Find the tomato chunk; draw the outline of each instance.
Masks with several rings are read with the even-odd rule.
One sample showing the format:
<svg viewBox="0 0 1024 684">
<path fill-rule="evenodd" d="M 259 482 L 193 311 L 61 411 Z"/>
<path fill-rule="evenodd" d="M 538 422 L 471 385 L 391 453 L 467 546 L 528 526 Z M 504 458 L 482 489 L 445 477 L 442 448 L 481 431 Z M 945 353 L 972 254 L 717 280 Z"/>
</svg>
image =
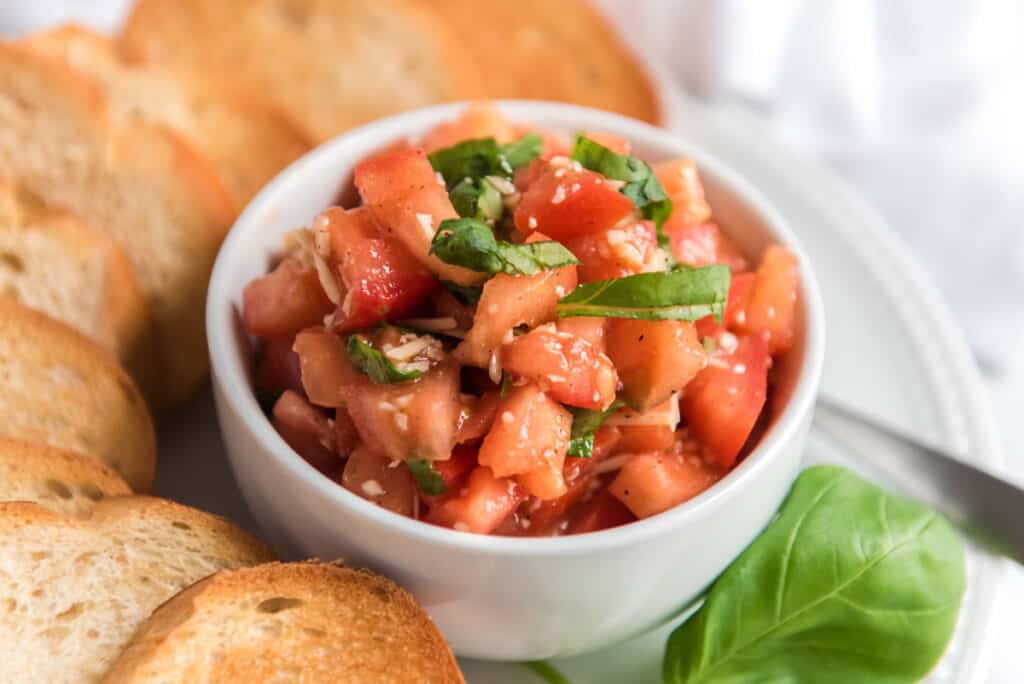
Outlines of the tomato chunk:
<svg viewBox="0 0 1024 684">
<path fill-rule="evenodd" d="M 670 240 L 671 248 L 677 261 L 694 266 L 701 266 L 713 264 L 724 264 L 729 266 L 734 273 L 746 270 L 749 265 L 738 249 L 721 231 L 716 224 L 710 222 L 700 223 L 681 223 L 674 218 L 665 223 L 664 229 Z"/>
<path fill-rule="evenodd" d="M 288 335 L 267 338 L 257 361 L 254 374 L 254 382 L 258 391 L 268 393 L 275 396 L 286 390 L 292 390 L 301 394 L 305 392 L 301 380 L 301 369 L 298 357 L 293 351 L 294 336 Z"/>
<path fill-rule="evenodd" d="M 454 492 L 461 487 L 468 475 L 477 465 L 477 453 L 475 448 L 457 446 L 453 451 L 451 457 L 446 460 L 434 461 L 432 465 L 443 481 L 448 492 Z"/>
<path fill-rule="evenodd" d="M 402 197 L 425 188 L 442 187 L 422 148 L 406 147 L 385 150 L 364 160 L 354 168 L 354 182 L 365 204 L 372 205 Z"/>
<path fill-rule="evenodd" d="M 554 462 L 563 463 L 568 444 L 572 417 L 568 411 L 550 398 L 535 384 L 527 384 L 513 389 L 501 403 L 494 424 L 482 442 L 478 457 L 480 464 L 490 467 L 497 477 L 523 474 Z"/>
<path fill-rule="evenodd" d="M 629 155 L 631 152 L 631 145 L 630 141 L 623 137 L 611 133 L 599 131 L 584 131 L 583 135 L 591 140 L 616 153 L 622 155 Z"/>
<path fill-rule="evenodd" d="M 455 351 L 455 356 L 462 364 L 488 367 L 493 353 L 497 352 L 512 329 L 520 325 L 532 327 L 554 320 L 557 301 L 577 286 L 576 266 L 566 266 L 558 269 L 543 271 L 531 276 L 496 275 L 485 283 L 472 326 L 464 340 Z"/>
<path fill-rule="evenodd" d="M 795 333 L 795 314 L 799 277 L 797 258 L 790 251 L 773 244 L 765 252 L 757 269 L 754 283 L 747 302 L 744 320 L 736 320 L 736 327 L 739 332 L 766 335 L 770 349 L 773 354 L 784 352 L 792 345 Z"/>
<path fill-rule="evenodd" d="M 697 336 L 694 324 L 684 321 L 656 321 L 617 319 L 610 323 L 607 338 L 608 354 L 615 366 L 623 385 L 622 396 L 635 410 L 646 411 L 667 400 L 673 392 L 682 388 L 706 365 L 706 356 Z"/>
<path fill-rule="evenodd" d="M 334 327 L 340 331 L 355 330 L 372 326 L 381 321 L 407 316 L 435 291 L 436 280 L 408 251 L 399 241 L 383 237 L 366 207 L 346 211 L 335 207 L 320 216 L 325 220 L 330 237 L 331 255 L 345 287 L 344 299 L 334 313 Z"/>
<path fill-rule="evenodd" d="M 342 485 L 359 496 L 396 513 L 407 516 L 413 516 L 416 509 L 417 490 L 415 482 L 407 466 L 403 463 L 391 468 L 391 459 L 363 444 L 352 452 L 347 460 L 341 480 Z"/>
<path fill-rule="evenodd" d="M 525 490 L 515 481 L 505 478 L 497 478 L 488 467 L 478 466 L 471 472 L 465 484 L 456 496 L 446 498 L 436 505 L 431 507 L 425 519 L 434 524 L 463 531 L 488 534 L 494 531 L 522 502 L 526 496 Z"/>
<path fill-rule="evenodd" d="M 704 191 L 694 160 L 687 158 L 681 158 L 657 163 L 652 166 L 655 173 L 673 204 L 672 218 L 683 224 L 702 223 L 711 219 L 711 210 L 705 199 Z"/>
<path fill-rule="evenodd" d="M 493 138 L 499 143 L 507 143 L 517 138 L 516 130 L 511 121 L 490 102 L 473 102 L 454 120 L 440 123 L 425 135 L 421 143 L 427 153 L 452 146 L 465 140 L 487 138 Z"/>
<path fill-rule="evenodd" d="M 723 322 L 720 326 L 713 316 L 705 317 L 696 322 L 698 335 L 702 338 L 706 336 L 717 338 L 720 333 L 726 330 L 736 330 L 738 322 L 746 320 L 746 309 L 755 279 L 755 274 L 751 272 L 734 274 L 731 278 L 727 301 L 723 317 Z"/>
<path fill-rule="evenodd" d="M 644 272 L 664 271 L 666 266 L 666 254 L 658 247 L 654 223 L 649 221 L 641 221 L 629 225 L 579 236 L 566 240 L 565 245 L 579 260 L 578 273 L 581 283 L 613 279 Z"/>
<path fill-rule="evenodd" d="M 573 512 L 568 522 L 567 533 L 572 534 L 594 532 L 619 526 L 637 520 L 636 516 L 618 499 L 606 488 L 599 490 L 590 500 L 579 505 Z"/>
<path fill-rule="evenodd" d="M 717 466 L 732 467 L 755 425 L 765 402 L 767 389 L 767 372 L 771 362 L 767 342 L 762 336 L 742 336 L 732 345 L 720 341 L 709 365 L 685 388 L 680 403 L 680 410 L 690 433 L 706 445 L 715 454 Z M 735 338 L 728 332 L 720 339 L 732 342 Z"/>
<path fill-rule="evenodd" d="M 649 452 L 636 455 L 625 463 L 607 490 L 639 518 L 644 518 L 663 512 L 692 498 L 707 489 L 722 477 L 722 472 L 708 465 L 697 456 L 687 456 L 671 452 Z"/>
<path fill-rule="evenodd" d="M 610 359 L 584 339 L 569 333 L 541 328 L 536 328 L 528 333 L 515 338 L 502 348 L 501 357 L 504 368 L 515 375 L 527 378 L 534 382 L 552 398 L 562 403 L 585 408 L 606 409 L 615 398 L 618 377 Z"/>
<path fill-rule="evenodd" d="M 526 235 L 538 230 L 561 242 L 578 235 L 607 230 L 634 213 L 635 207 L 632 201 L 610 185 L 600 174 L 587 170 L 576 171 L 571 169 L 551 167 L 526 190 L 514 214 L 514 221 L 517 229 Z"/>
<path fill-rule="evenodd" d="M 459 444 L 478 440 L 485 436 L 490 429 L 496 416 L 500 400 L 498 391 L 487 391 L 478 398 L 468 397 L 473 399 L 472 404 L 468 406 L 464 406 L 458 430 L 457 440 Z"/>
<path fill-rule="evenodd" d="M 620 435 L 618 450 L 628 452 L 661 451 L 671 448 L 675 442 L 677 429 L 680 419 L 680 414 L 677 395 L 673 395 L 670 399 L 643 413 L 638 413 L 629 409 L 622 409 L 609 422 L 619 428 Z"/>
<path fill-rule="evenodd" d="M 338 335 L 320 328 L 311 328 L 301 332 L 296 336 L 293 348 L 299 359 L 301 371 L 302 384 L 311 403 L 327 407 L 343 407 L 345 403 L 345 388 L 349 386 L 360 387 L 370 382 L 365 376 L 353 367 L 344 348 L 344 341 Z"/>
<path fill-rule="evenodd" d="M 324 317 L 335 308 L 321 286 L 316 270 L 304 267 L 297 259 L 286 258 L 269 274 L 251 281 L 243 290 L 242 303 L 244 326 L 250 334 L 266 337 L 292 335 L 303 328 L 322 323 Z"/>
<path fill-rule="evenodd" d="M 573 317 L 559 318 L 555 324 L 558 331 L 572 334 L 585 340 L 598 351 L 605 352 L 606 348 L 605 338 L 607 321 L 604 317 L 574 316 Z"/>
<path fill-rule="evenodd" d="M 324 412 L 311 404 L 299 394 L 288 389 L 282 394 L 273 407 L 272 416 L 272 423 L 285 442 L 313 467 L 329 476 L 341 466 L 341 460 L 338 455 L 336 437 L 332 424 Z"/>
</svg>

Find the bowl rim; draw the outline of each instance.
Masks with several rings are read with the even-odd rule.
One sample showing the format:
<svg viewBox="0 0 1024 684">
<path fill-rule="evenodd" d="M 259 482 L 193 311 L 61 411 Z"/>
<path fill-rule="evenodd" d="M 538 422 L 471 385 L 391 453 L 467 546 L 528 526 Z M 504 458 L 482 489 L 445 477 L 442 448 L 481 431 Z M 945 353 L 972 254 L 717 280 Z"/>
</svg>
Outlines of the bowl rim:
<svg viewBox="0 0 1024 684">
<path fill-rule="evenodd" d="M 282 201 L 281 193 L 296 181 L 353 146 L 371 150 L 424 127 L 450 118 L 469 103 L 457 102 L 417 109 L 380 119 L 347 132 L 315 148 L 284 169 L 260 191 L 239 216 L 220 248 L 211 276 L 207 298 L 206 323 L 212 374 L 223 396 L 254 438 L 294 477 L 356 518 L 365 518 L 422 541 L 443 547 L 500 556 L 557 557 L 580 556 L 639 543 L 683 528 L 757 480 L 759 472 L 770 465 L 797 434 L 806 416 L 812 412 L 823 368 L 825 342 L 824 311 L 819 287 L 804 249 L 777 210 L 737 172 L 698 145 L 677 134 L 628 117 L 586 107 L 544 101 L 494 100 L 494 104 L 513 119 L 527 121 L 537 118 L 561 120 L 566 128 L 601 130 L 623 136 L 646 147 L 692 157 L 702 172 L 707 172 L 759 216 L 773 240 L 798 255 L 805 316 L 804 353 L 792 394 L 769 431 L 740 464 L 714 485 L 697 496 L 662 513 L 618 527 L 587 533 L 554 537 L 513 537 L 470 533 L 440 527 L 386 510 L 356 495 L 313 468 L 282 439 L 260 407 L 244 372 L 248 361 L 235 352 L 236 320 L 231 294 L 239 284 L 232 281 L 232 266 L 246 252 L 248 234 L 265 229 L 265 215 Z"/>
</svg>

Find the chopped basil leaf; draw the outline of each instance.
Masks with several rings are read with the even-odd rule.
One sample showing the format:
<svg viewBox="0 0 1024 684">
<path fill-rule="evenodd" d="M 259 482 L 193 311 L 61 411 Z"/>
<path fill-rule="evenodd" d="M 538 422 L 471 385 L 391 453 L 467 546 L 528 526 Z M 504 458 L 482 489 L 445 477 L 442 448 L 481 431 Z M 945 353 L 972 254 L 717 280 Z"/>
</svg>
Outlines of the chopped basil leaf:
<svg viewBox="0 0 1024 684">
<path fill-rule="evenodd" d="M 381 352 L 372 347 L 361 335 L 351 335 L 347 338 L 346 350 L 351 361 L 359 370 L 368 376 L 375 384 L 388 384 L 413 380 L 421 376 L 422 372 L 417 370 L 403 371 L 398 368 Z"/>
<path fill-rule="evenodd" d="M 491 228 L 481 221 L 469 218 L 443 220 L 432 241 L 430 253 L 447 263 L 460 266 L 474 271 L 492 274 L 504 273 L 511 275 L 533 275 L 541 271 L 579 263 L 575 256 L 559 243 L 554 241 L 545 241 L 517 244 L 497 240 Z"/>
<path fill-rule="evenodd" d="M 465 179 L 478 180 L 488 175 L 512 177 L 513 169 L 497 142 L 491 138 L 465 140 L 453 146 L 436 151 L 428 157 L 433 168 L 443 176 L 449 191 Z"/>
<path fill-rule="evenodd" d="M 488 180 L 484 178 L 474 179 L 467 177 L 456 184 L 449 192 L 449 197 L 458 214 L 463 217 L 493 222 L 501 218 L 504 208 L 501 195 Z"/>
<path fill-rule="evenodd" d="M 515 142 L 504 145 L 501 149 L 503 154 L 511 167 L 515 169 L 526 165 L 535 158 L 539 156 L 543 147 L 543 140 L 540 135 L 533 133 L 528 133 L 519 140 Z"/>
<path fill-rule="evenodd" d="M 590 458 L 593 454 L 595 433 L 608 418 L 625 405 L 624 401 L 617 399 L 606 410 L 576 409 L 570 409 L 573 415 L 573 419 L 570 436 L 570 440 L 567 455 L 582 458 Z"/>
<path fill-rule="evenodd" d="M 643 273 L 616 279 L 587 283 L 579 286 L 558 302 L 556 312 L 559 317 L 580 316 L 595 316 L 655 320 L 696 320 L 712 314 L 721 324 L 730 282 L 730 269 L 722 264 L 696 268 L 678 268 L 668 272 Z"/>
<path fill-rule="evenodd" d="M 448 292 L 452 294 L 459 303 L 465 306 L 473 306 L 477 304 L 482 294 L 482 286 L 465 286 L 449 281 L 441 280 L 442 284 Z"/>
<path fill-rule="evenodd" d="M 433 466 L 431 462 L 425 459 L 421 459 L 409 458 L 406 462 L 421 492 L 429 496 L 433 496 L 445 493 L 447 488 L 443 479 Z"/>
</svg>

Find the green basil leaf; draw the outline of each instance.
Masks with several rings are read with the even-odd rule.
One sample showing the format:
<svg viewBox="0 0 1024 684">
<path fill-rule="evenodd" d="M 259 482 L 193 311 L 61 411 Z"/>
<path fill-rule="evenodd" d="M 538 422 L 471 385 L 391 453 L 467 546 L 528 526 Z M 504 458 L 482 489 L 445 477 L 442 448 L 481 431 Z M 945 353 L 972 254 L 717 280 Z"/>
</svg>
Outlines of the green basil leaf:
<svg viewBox="0 0 1024 684">
<path fill-rule="evenodd" d="M 541 271 L 579 263 L 575 256 L 558 242 L 550 241 L 516 244 L 497 240 L 491 228 L 481 221 L 469 218 L 443 220 L 432 241 L 430 253 L 447 263 L 457 265 L 471 270 L 492 274 L 504 273 L 511 275 L 533 275 Z"/>
<path fill-rule="evenodd" d="M 721 323 L 727 298 L 730 280 L 730 269 L 722 264 L 696 268 L 675 269 L 668 272 L 643 273 L 616 279 L 587 283 L 579 286 L 557 302 L 556 312 L 559 317 L 580 316 L 596 316 L 656 320 L 697 320 L 711 314 Z"/>
<path fill-rule="evenodd" d="M 586 168 L 600 173 L 609 179 L 626 182 L 620 192 L 630 198 L 642 212 L 644 217 L 654 221 L 659 229 L 671 213 L 671 201 L 650 165 L 644 161 L 632 156 L 618 154 L 598 143 L 582 135 L 577 135 L 572 151 L 572 158 Z"/>
<path fill-rule="evenodd" d="M 441 280 L 441 283 L 449 293 L 453 295 L 458 302 L 464 306 L 474 306 L 478 303 L 482 293 L 482 286 L 477 285 L 465 286 L 449 281 Z"/>
<path fill-rule="evenodd" d="M 499 398 L 504 399 L 508 395 L 512 388 L 512 375 L 506 371 L 503 371 L 499 391 Z"/>
<path fill-rule="evenodd" d="M 431 462 L 425 459 L 408 458 L 406 462 L 421 492 L 429 496 L 441 495 L 447 491 L 447 487 L 443 479 L 433 466 Z"/>
<path fill-rule="evenodd" d="M 502 146 L 501 151 L 510 166 L 514 169 L 519 168 L 526 165 L 535 158 L 539 156 L 543 148 L 543 140 L 541 136 L 535 133 L 528 133 L 516 142 L 510 143 Z"/>
<path fill-rule="evenodd" d="M 351 361 L 359 370 L 368 376 L 376 384 L 389 384 L 413 380 L 421 376 L 422 372 L 417 370 L 403 371 L 398 368 L 381 352 L 371 346 L 368 341 L 360 335 L 355 334 L 348 337 L 346 343 L 346 350 Z"/>
<path fill-rule="evenodd" d="M 504 208 L 501 195 L 493 185 L 484 178 L 474 179 L 466 177 L 459 182 L 449 191 L 449 197 L 455 209 L 460 216 L 470 218 L 475 218 L 482 221 L 496 221 L 501 218 Z"/>
<path fill-rule="evenodd" d="M 663 665 L 663 680 L 670 684 L 762 682 L 806 682 L 902 684 L 918 681 L 937 663 L 951 638 L 965 589 L 964 551 L 956 533 L 946 519 L 914 502 L 891 495 L 847 470 L 833 466 L 815 466 L 800 474 L 774 522 L 717 579 L 699 611 L 670 635 Z"/>
<path fill-rule="evenodd" d="M 573 418 L 570 435 L 570 440 L 567 455 L 582 458 L 590 458 L 593 454 L 594 441 L 596 432 L 610 416 L 626 405 L 624 401 L 617 399 L 605 410 L 598 410 L 575 408 L 570 408 Z"/>
<path fill-rule="evenodd" d="M 465 140 L 453 146 L 436 151 L 429 155 L 428 159 L 435 170 L 441 173 L 449 191 L 465 179 L 478 180 L 488 175 L 495 175 L 510 178 L 514 171 L 494 138 Z"/>
</svg>

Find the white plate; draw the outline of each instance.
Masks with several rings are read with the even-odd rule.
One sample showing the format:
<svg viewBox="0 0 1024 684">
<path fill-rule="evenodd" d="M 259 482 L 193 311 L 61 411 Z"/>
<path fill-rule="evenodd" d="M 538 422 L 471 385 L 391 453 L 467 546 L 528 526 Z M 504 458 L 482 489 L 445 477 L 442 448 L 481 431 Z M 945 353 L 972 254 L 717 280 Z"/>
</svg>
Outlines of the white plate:
<svg viewBox="0 0 1024 684">
<path fill-rule="evenodd" d="M 785 216 L 809 253 L 822 288 L 826 306 L 828 349 L 822 386 L 823 392 L 921 435 L 970 454 L 971 461 L 997 472 L 1003 466 L 993 420 L 979 376 L 961 334 L 932 285 L 910 253 L 875 214 L 828 172 L 769 143 L 769 134 L 754 121 L 737 112 L 710 109 L 669 92 L 670 126 L 718 156 L 756 185 Z M 209 391 L 162 423 L 157 491 L 161 494 L 226 516 L 253 530 L 255 526 L 230 475 L 216 427 Z M 987 673 L 998 592 L 1004 569 L 1003 562 L 978 549 L 968 547 L 968 588 L 955 637 L 943 661 L 926 681 L 935 683 L 980 684 Z M 660 659 L 671 625 L 603 652 L 554 662 L 574 683 L 660 682 Z M 463 663 L 470 684 L 532 683 L 538 681 L 521 666 L 467 661 Z M 856 456 L 821 434 L 812 434 L 807 460 L 838 462 L 857 468 Z"/>
</svg>

